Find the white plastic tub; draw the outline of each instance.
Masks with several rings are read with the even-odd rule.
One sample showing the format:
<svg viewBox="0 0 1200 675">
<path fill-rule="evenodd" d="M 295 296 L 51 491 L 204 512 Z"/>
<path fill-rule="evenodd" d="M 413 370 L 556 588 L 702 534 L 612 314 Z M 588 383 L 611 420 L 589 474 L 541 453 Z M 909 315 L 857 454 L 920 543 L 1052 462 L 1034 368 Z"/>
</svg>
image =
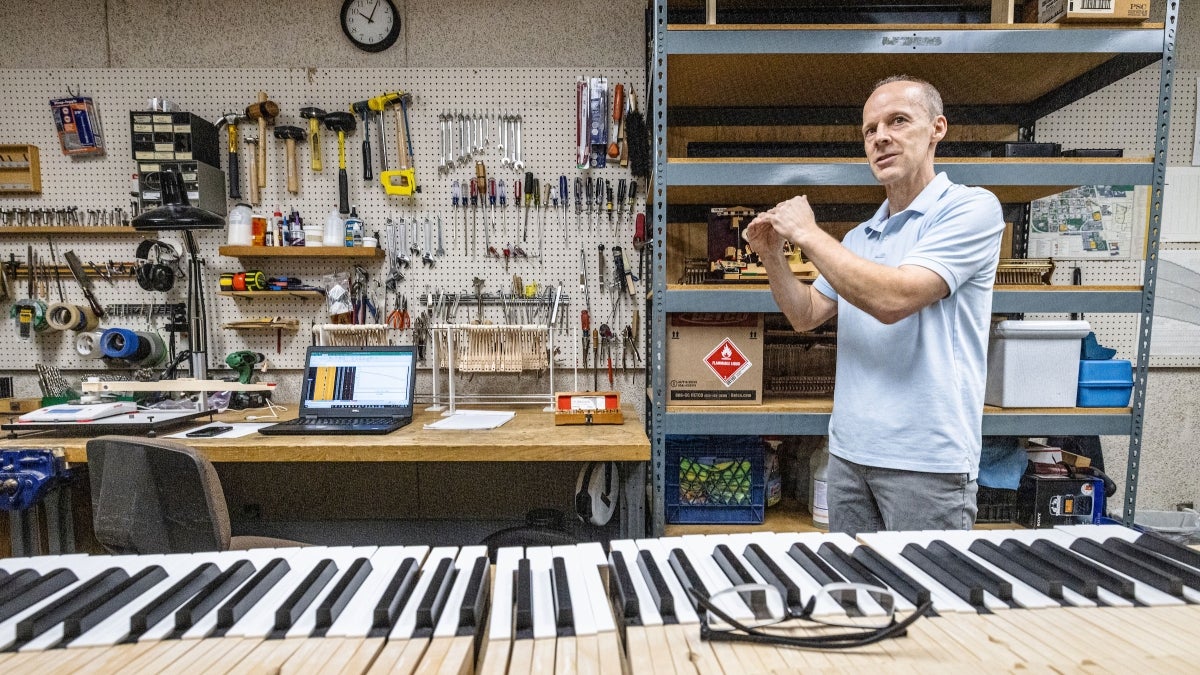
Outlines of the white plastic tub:
<svg viewBox="0 0 1200 675">
<path fill-rule="evenodd" d="M 989 342 L 985 404 L 1003 407 L 1075 407 L 1077 396 L 1081 341 L 1091 330 L 1087 321 L 1077 320 L 1054 321 L 1004 320 L 993 325 Z"/>
</svg>

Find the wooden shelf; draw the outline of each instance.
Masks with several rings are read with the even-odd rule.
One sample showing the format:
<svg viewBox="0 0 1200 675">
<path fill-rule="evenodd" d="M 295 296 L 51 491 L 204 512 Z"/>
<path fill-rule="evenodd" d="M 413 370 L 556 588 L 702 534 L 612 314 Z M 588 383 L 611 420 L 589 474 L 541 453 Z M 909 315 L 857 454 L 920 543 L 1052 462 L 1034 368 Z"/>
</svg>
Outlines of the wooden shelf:
<svg viewBox="0 0 1200 675">
<path fill-rule="evenodd" d="M 0 194 L 41 194 L 41 189 L 39 151 L 37 146 L 25 144 L 1 144 L 0 149 Z"/>
<path fill-rule="evenodd" d="M 322 292 L 314 290 L 283 290 L 281 291 L 220 291 L 217 293 L 221 296 L 243 298 L 270 298 L 295 297 L 307 299 L 324 297 Z"/>
<path fill-rule="evenodd" d="M 69 226 L 0 226 L 0 235 L 55 234 L 141 234 L 131 226 L 95 226 L 71 225 Z"/>
<path fill-rule="evenodd" d="M 369 258 L 380 259 L 384 257 L 383 249 L 376 247 L 280 247 L 258 246 L 220 246 L 219 253 L 223 256 L 243 258 L 250 257 L 307 258 L 325 257 L 348 258 Z"/>
</svg>

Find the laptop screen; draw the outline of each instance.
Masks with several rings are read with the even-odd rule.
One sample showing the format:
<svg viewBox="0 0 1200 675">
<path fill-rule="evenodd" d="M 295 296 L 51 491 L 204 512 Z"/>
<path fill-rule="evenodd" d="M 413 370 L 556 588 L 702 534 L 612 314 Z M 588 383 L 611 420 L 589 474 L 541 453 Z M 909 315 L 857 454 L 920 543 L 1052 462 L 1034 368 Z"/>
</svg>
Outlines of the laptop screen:
<svg viewBox="0 0 1200 675">
<path fill-rule="evenodd" d="M 415 377 L 415 354 L 413 346 L 311 347 L 308 350 L 302 393 L 302 412 L 359 414 L 374 415 L 411 415 Z"/>
</svg>

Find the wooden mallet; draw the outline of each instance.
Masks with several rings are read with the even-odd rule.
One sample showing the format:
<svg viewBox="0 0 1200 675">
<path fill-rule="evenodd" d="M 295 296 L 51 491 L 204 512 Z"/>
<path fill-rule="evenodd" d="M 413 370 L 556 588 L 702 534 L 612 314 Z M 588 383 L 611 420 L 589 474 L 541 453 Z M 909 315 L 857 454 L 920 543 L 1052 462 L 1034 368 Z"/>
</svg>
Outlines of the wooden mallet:
<svg viewBox="0 0 1200 675">
<path fill-rule="evenodd" d="M 265 92 L 259 91 L 257 102 L 248 106 L 245 111 L 245 116 L 258 121 L 259 131 L 257 178 L 258 185 L 261 189 L 266 186 L 266 127 L 273 122 L 275 117 L 279 115 L 279 108 L 277 104 L 269 100 Z"/>
</svg>

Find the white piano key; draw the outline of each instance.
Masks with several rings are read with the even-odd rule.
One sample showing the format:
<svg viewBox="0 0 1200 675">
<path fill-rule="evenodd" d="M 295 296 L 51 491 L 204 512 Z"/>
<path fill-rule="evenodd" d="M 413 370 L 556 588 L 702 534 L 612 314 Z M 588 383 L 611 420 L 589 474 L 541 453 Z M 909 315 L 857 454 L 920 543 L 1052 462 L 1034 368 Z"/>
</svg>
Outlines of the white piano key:
<svg viewBox="0 0 1200 675">
<path fill-rule="evenodd" d="M 970 559 L 1012 585 L 1012 600 L 1023 608 L 1030 609 L 1060 607 L 1059 601 L 1049 597 L 1012 575 L 969 550 L 971 543 L 979 539 L 986 539 L 998 544 L 1002 539 L 998 540 L 985 531 L 948 531 L 935 533 L 933 539 L 938 539 L 945 542 Z"/>
<path fill-rule="evenodd" d="M 254 549 L 246 551 L 228 551 L 223 553 L 231 554 L 227 563 L 221 566 L 223 570 L 239 560 L 245 560 L 254 565 L 254 574 L 239 586 L 243 586 L 268 563 L 277 558 L 285 558 L 302 549 Z M 230 595 L 225 597 L 215 608 L 197 621 L 182 635 L 182 639 L 198 639 L 206 637 L 217 627 L 217 609 L 236 593 L 236 588 Z M 163 637 L 173 632 L 174 628 L 174 615 L 167 618 L 163 623 L 169 623 L 164 634 L 153 628 L 137 641 L 141 642 Z"/>
<path fill-rule="evenodd" d="M 496 558 L 494 579 L 492 589 L 492 603 L 489 614 L 489 624 L 488 635 L 490 640 L 500 641 L 513 639 L 514 635 L 513 617 L 514 605 L 514 582 L 513 578 L 519 562 L 524 556 L 524 549 L 520 547 L 507 547 L 498 549 Z"/>
<path fill-rule="evenodd" d="M 434 637 L 452 637 L 456 635 L 460 616 L 459 611 L 463 603 L 467 586 L 470 582 L 470 577 L 477 560 L 487 556 L 487 546 L 468 546 L 461 549 L 455 561 L 456 577 L 445 603 L 444 609 L 435 626 Z"/>
<path fill-rule="evenodd" d="M 168 577 L 146 593 L 70 643 L 68 648 L 82 648 L 114 645 L 129 634 L 131 617 L 199 566 L 217 559 L 217 553 L 197 553 L 162 556 L 160 563 L 168 573 Z"/>
<path fill-rule="evenodd" d="M 820 594 L 820 590 L 823 585 L 811 576 L 787 552 L 795 544 L 803 544 L 815 552 L 826 539 L 824 533 L 777 533 L 765 532 L 756 534 L 752 541 L 761 546 L 775 562 L 801 590 L 802 597 L 806 600 L 818 595 L 818 601 L 812 613 L 817 617 L 834 617 L 846 615 L 846 610 L 832 598 L 827 595 Z"/>
<path fill-rule="evenodd" d="M 286 632 L 286 638 L 297 638 L 309 636 L 314 630 L 316 626 L 316 616 L 317 610 L 355 560 L 362 558 L 370 559 L 378 548 L 373 546 L 356 546 L 325 549 L 331 552 L 326 558 L 333 560 L 337 566 L 337 571 L 333 577 L 313 600 L 307 608 Z"/>
<path fill-rule="evenodd" d="M 650 553 L 672 594 L 676 620 L 681 624 L 696 624 L 700 621 L 695 611 L 693 601 L 676 577 L 668 561 L 670 550 L 682 544 L 677 538 L 662 538 L 660 539 L 637 539 L 636 543 L 640 550 L 644 550 Z M 635 559 L 633 565 L 637 564 Z"/>
<path fill-rule="evenodd" d="M 555 637 L 557 634 L 554 610 L 553 587 L 551 578 L 552 560 L 552 548 L 547 546 L 526 548 L 526 558 L 531 562 L 533 625 L 535 639 Z"/>
<path fill-rule="evenodd" d="M 405 560 L 414 560 L 419 568 L 430 550 L 429 546 L 394 546 L 378 548 L 371 557 L 372 571 L 340 616 L 334 622 L 325 637 L 365 637 L 370 632 L 373 622 L 375 608 L 392 578 Z"/>
<path fill-rule="evenodd" d="M 716 545 L 723 542 L 720 535 L 683 535 L 682 540 L 682 548 L 701 577 L 710 594 L 715 596 L 723 590 L 731 588 L 734 584 L 714 560 L 713 555 Z M 737 594 L 725 593 L 713 599 L 714 604 L 735 619 L 743 621 L 752 621 L 755 617 L 753 612 Z"/>
<path fill-rule="evenodd" d="M 602 545 L 597 542 L 586 542 L 578 545 L 579 557 L 583 573 L 582 577 L 592 612 L 593 621 L 597 633 L 612 632 L 616 630 L 615 620 L 601 574 L 600 568 L 607 565 L 607 559 Z"/>
<path fill-rule="evenodd" d="M 574 633 L 578 636 L 586 636 L 595 635 L 597 631 L 591 601 L 584 578 L 585 572 L 583 568 L 585 562 L 576 545 L 561 545 L 552 547 L 552 558 L 563 558 L 567 574 L 567 583 L 571 602 Z"/>
<path fill-rule="evenodd" d="M 0 650 L 15 643 L 17 625 L 27 617 L 70 593 L 99 573 L 108 568 L 119 564 L 123 561 L 137 556 L 84 556 L 73 561 L 68 565 L 64 565 L 61 560 L 48 560 L 44 564 L 32 564 L 25 567 L 44 573 L 54 569 L 67 568 L 76 576 L 77 580 L 38 602 L 32 604 L 4 621 L 0 621 Z"/>
<path fill-rule="evenodd" d="M 430 584 L 430 580 L 441 561 L 447 559 L 453 561 L 458 551 L 458 547 L 436 547 L 430 551 L 421 568 L 421 574 L 406 605 L 402 610 L 393 629 L 389 634 L 388 639 L 408 639 L 413 636 L 416 626 L 418 605 Z"/>
<path fill-rule="evenodd" d="M 641 573 L 637 562 L 638 550 L 637 543 L 632 540 L 615 540 L 610 542 L 610 551 L 619 551 L 630 574 L 633 591 L 636 595 L 640 620 L 643 626 L 659 626 L 663 624 L 663 619 L 654 603 L 653 597 L 645 578 Z"/>
</svg>

